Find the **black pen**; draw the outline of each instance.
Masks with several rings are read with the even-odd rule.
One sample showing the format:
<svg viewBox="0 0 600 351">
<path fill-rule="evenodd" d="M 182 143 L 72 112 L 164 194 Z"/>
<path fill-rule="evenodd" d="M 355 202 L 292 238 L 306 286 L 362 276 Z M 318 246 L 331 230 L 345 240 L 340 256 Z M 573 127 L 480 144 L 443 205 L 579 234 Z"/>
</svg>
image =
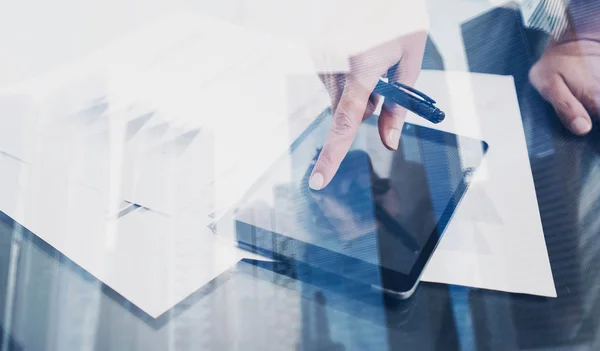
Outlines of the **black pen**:
<svg viewBox="0 0 600 351">
<path fill-rule="evenodd" d="M 392 83 L 388 83 L 380 79 L 373 92 L 383 96 L 386 100 L 391 101 L 409 110 L 433 123 L 439 123 L 443 121 L 445 117 L 445 113 L 435 106 L 436 101 L 418 90 L 397 82 Z"/>
</svg>

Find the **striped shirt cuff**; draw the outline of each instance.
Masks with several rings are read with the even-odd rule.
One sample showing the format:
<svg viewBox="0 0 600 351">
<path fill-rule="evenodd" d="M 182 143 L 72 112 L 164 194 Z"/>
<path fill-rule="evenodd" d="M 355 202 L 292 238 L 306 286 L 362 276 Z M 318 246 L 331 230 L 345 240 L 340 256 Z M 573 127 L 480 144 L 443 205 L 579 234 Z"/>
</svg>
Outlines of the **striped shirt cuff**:
<svg viewBox="0 0 600 351">
<path fill-rule="evenodd" d="M 568 19 L 567 0 L 522 0 L 521 3 L 525 24 L 529 27 L 544 31 L 555 37 L 559 37 L 568 28 Z"/>
</svg>

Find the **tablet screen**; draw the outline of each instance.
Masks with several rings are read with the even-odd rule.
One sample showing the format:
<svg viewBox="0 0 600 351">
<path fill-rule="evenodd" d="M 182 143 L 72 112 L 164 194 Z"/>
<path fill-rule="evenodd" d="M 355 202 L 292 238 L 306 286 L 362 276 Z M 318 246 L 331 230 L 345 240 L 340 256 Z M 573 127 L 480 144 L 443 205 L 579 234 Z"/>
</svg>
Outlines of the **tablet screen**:
<svg viewBox="0 0 600 351">
<path fill-rule="evenodd" d="M 236 240 L 259 253 L 291 258 L 355 279 L 378 285 L 383 270 L 405 276 L 418 275 L 431 255 L 466 189 L 471 176 L 480 163 L 487 149 L 485 142 L 407 123 L 403 127 L 398 150 L 389 152 L 381 143 L 375 117 L 362 125 L 353 145 L 330 184 L 321 191 L 309 190 L 308 180 L 330 125 L 330 114 L 325 114 L 292 146 L 290 153 L 282 157 L 249 192 L 241 205 L 229 216 L 222 217 L 221 221 L 236 221 Z"/>
</svg>

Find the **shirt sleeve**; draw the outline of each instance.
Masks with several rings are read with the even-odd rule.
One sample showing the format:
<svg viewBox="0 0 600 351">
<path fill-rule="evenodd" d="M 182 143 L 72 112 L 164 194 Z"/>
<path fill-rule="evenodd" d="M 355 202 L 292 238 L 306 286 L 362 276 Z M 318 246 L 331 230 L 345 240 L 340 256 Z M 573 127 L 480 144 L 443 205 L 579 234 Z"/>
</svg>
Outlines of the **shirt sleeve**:
<svg viewBox="0 0 600 351">
<path fill-rule="evenodd" d="M 521 7 L 525 24 L 529 27 L 544 31 L 556 37 L 563 33 L 566 29 L 568 25 L 568 0 L 519 0 Z"/>
</svg>

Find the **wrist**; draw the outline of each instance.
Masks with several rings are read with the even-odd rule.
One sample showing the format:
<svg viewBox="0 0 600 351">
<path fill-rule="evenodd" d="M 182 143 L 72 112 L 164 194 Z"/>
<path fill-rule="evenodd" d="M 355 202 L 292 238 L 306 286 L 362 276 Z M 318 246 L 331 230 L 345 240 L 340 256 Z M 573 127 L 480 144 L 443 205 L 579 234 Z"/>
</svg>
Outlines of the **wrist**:
<svg viewBox="0 0 600 351">
<path fill-rule="evenodd" d="M 577 27 L 571 23 L 565 31 L 558 36 L 552 39 L 552 44 L 556 45 L 571 42 L 584 40 L 583 41 L 597 42 L 600 43 L 600 28 L 597 29 L 593 28 L 587 28 Z"/>
<path fill-rule="evenodd" d="M 597 33 L 575 33 L 577 34 L 569 33 L 570 34 L 565 33 L 559 38 L 553 39 L 548 43 L 544 55 L 552 55 L 583 56 L 589 56 L 600 57 L 600 35 Z"/>
</svg>

